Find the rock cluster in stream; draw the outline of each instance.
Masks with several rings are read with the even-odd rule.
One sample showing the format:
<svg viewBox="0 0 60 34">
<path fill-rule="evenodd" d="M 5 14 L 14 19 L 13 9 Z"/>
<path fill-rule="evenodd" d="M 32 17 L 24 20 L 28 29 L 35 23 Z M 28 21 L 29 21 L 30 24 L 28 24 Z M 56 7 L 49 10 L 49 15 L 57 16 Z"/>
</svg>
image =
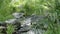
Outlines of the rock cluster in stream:
<svg viewBox="0 0 60 34">
<path fill-rule="evenodd" d="M 15 17 L 13 19 L 9 19 L 2 23 L 1 21 L 0 24 L 0 29 L 4 29 L 2 31 L 2 33 L 7 34 L 6 32 L 7 28 L 7 24 L 9 24 L 16 25 L 15 30 L 12 34 L 24 34 L 22 33 L 26 34 L 25 33 L 27 34 L 28 31 L 30 34 L 34 34 L 34 32 L 31 27 L 32 25 L 36 25 L 38 21 L 38 23 L 41 21 L 43 21 L 41 20 L 45 18 L 45 16 L 41 16 L 37 15 L 39 16 L 33 15 L 26 17 L 22 16 L 25 14 L 23 13 L 16 13 L 18 12 L 15 13 L 11 14 Z M 45 29 L 46 30 L 48 26 L 46 24 L 42 25 L 44 24 L 39 24 L 40 25 L 42 26 L 39 28 L 44 29 Z M 46 28 L 44 28 L 44 27 L 45 27 Z"/>
</svg>

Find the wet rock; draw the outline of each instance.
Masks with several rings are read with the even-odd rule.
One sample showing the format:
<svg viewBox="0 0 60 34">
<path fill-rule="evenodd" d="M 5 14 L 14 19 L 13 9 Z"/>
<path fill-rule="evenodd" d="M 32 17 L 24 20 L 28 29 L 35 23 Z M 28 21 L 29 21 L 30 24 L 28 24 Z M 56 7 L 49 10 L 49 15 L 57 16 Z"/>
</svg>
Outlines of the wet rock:
<svg viewBox="0 0 60 34">
<path fill-rule="evenodd" d="M 12 14 L 15 18 L 19 18 L 23 17 L 24 13 L 18 13 L 16 12 Z"/>
<path fill-rule="evenodd" d="M 0 25 L 0 29 L 5 29 L 7 27 L 1 26 Z"/>
<path fill-rule="evenodd" d="M 17 32 L 17 34 L 43 34 L 45 31 L 40 29 L 33 29 L 26 32 L 24 32 L 20 33 L 22 32 Z"/>
<path fill-rule="evenodd" d="M 5 26 L 6 28 L 6 23 L 4 22 L 0 22 L 0 26 Z"/>
<path fill-rule="evenodd" d="M 14 26 L 16 27 L 14 27 L 16 31 L 20 29 L 21 27 L 21 23 L 16 19 L 10 19 L 6 21 L 4 21 L 8 24 L 12 24 Z"/>
<path fill-rule="evenodd" d="M 15 24 L 16 23 L 16 19 L 11 19 L 4 21 L 8 24 Z"/>
<path fill-rule="evenodd" d="M 7 27 L 1 26 L 0 27 L 0 33 L 7 34 L 7 33 L 6 30 L 7 32 Z"/>
<path fill-rule="evenodd" d="M 31 26 L 31 18 L 26 18 L 21 25 L 22 27 L 25 26 Z"/>
<path fill-rule="evenodd" d="M 30 31 L 22 33 L 20 34 L 34 34 L 36 33 L 32 30 L 30 30 Z"/>
<path fill-rule="evenodd" d="M 7 34 L 6 29 L 7 31 L 7 24 L 4 22 L 0 22 L 0 33 Z"/>
<path fill-rule="evenodd" d="M 20 34 L 26 32 L 28 32 L 31 28 L 31 18 L 28 18 L 24 20 L 23 21 L 21 25 L 21 28 L 18 30 L 13 33 L 15 33 Z"/>
<path fill-rule="evenodd" d="M 44 20 L 46 17 L 47 16 L 41 15 L 32 15 L 31 18 L 32 22 L 36 22 Z"/>
<path fill-rule="evenodd" d="M 31 28 L 31 18 L 29 18 L 23 21 L 24 22 L 21 26 L 22 28 L 18 31 L 20 32 L 29 31 Z"/>
</svg>

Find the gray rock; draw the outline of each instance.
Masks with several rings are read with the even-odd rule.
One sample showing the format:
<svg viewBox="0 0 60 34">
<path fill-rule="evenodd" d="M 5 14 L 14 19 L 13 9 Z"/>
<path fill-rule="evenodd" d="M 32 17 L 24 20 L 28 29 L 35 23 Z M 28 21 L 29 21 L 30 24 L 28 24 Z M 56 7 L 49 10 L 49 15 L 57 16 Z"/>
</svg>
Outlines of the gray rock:
<svg viewBox="0 0 60 34">
<path fill-rule="evenodd" d="M 16 19 L 11 19 L 4 21 L 8 24 L 15 24 L 16 23 Z"/>
<path fill-rule="evenodd" d="M 41 23 L 45 18 L 45 16 L 41 15 L 32 15 L 31 18 L 32 24 L 36 24 L 40 22 Z"/>
<path fill-rule="evenodd" d="M 23 34 L 34 34 L 36 33 L 32 30 L 29 31 L 24 33 L 20 33 Z"/>
<path fill-rule="evenodd" d="M 19 18 L 23 17 L 24 13 L 20 13 L 16 12 L 12 14 L 15 18 Z"/>
<path fill-rule="evenodd" d="M 33 15 L 25 17 L 27 18 L 31 18 L 31 22 L 36 24 L 36 22 L 41 22 L 48 16 L 40 15 Z"/>
<path fill-rule="evenodd" d="M 4 22 L 0 22 L 0 26 L 2 26 L 6 27 L 6 23 Z"/>
<path fill-rule="evenodd" d="M 6 21 L 4 21 L 8 24 L 12 24 L 14 26 L 14 30 L 17 31 L 21 28 L 21 23 L 16 19 L 10 19 Z M 14 34 L 14 33 L 13 32 L 13 34 Z"/>
<path fill-rule="evenodd" d="M 0 26 L 0 29 L 6 29 L 6 27 L 2 26 Z"/>
<path fill-rule="evenodd" d="M 24 20 L 21 26 L 25 26 L 26 25 L 27 26 L 31 26 L 31 18 L 28 18 Z"/>
<path fill-rule="evenodd" d="M 21 28 L 15 32 L 18 34 L 22 33 L 27 32 L 31 29 L 31 18 L 28 18 L 24 20 L 23 21 L 21 25 Z"/>
<path fill-rule="evenodd" d="M 0 27 L 0 33 L 7 34 L 7 33 L 6 30 L 7 32 L 7 27 L 1 26 Z"/>
<path fill-rule="evenodd" d="M 31 30 L 30 30 L 26 32 L 25 31 L 21 33 L 22 32 L 17 32 L 17 34 L 44 34 L 45 31 L 40 29 L 33 29 Z"/>
</svg>

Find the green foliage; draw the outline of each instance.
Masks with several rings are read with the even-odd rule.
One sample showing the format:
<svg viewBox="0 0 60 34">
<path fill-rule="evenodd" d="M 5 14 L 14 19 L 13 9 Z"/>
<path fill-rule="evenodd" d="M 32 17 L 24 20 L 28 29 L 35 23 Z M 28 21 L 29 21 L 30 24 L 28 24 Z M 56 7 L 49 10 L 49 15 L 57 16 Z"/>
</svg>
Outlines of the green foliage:
<svg viewBox="0 0 60 34">
<path fill-rule="evenodd" d="M 0 0 L 1 1 L 0 4 L 1 2 L 0 7 L 0 21 L 6 20 L 7 19 L 12 17 L 10 16 L 8 15 L 11 15 L 12 11 L 12 7 L 9 6 L 11 5 L 9 5 L 11 1 L 12 0 Z"/>
<path fill-rule="evenodd" d="M 14 31 L 14 26 L 12 24 L 8 24 L 7 27 L 7 34 L 12 34 Z"/>
</svg>

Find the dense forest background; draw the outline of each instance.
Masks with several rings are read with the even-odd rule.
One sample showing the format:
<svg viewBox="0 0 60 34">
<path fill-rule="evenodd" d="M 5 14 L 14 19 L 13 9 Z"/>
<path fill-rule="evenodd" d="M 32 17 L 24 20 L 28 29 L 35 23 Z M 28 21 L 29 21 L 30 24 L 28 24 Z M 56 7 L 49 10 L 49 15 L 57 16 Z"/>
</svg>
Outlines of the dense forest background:
<svg viewBox="0 0 60 34">
<path fill-rule="evenodd" d="M 32 14 L 41 15 L 47 16 L 46 20 L 45 18 L 44 21 L 41 22 L 43 22 L 47 21 L 49 25 L 46 32 L 43 34 L 60 34 L 60 0 L 0 0 L 0 21 L 4 21 L 8 19 L 13 18 L 12 13 L 17 12 L 24 12 L 25 14 L 25 16 L 32 15 Z M 10 25 L 10 27 L 11 27 L 11 26 Z M 39 27 L 38 26 L 38 28 L 39 28 Z"/>
</svg>

